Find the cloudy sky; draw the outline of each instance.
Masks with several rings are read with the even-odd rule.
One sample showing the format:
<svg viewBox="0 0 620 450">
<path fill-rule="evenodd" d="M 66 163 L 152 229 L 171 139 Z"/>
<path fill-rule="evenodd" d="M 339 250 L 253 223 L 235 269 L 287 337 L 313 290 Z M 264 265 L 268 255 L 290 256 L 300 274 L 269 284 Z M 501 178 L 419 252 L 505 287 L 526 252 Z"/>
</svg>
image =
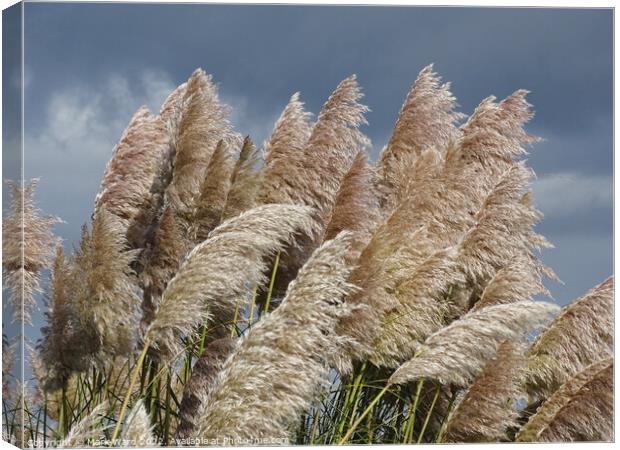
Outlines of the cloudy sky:
<svg viewBox="0 0 620 450">
<path fill-rule="evenodd" d="M 470 113 L 484 96 L 494 95 L 501 99 L 520 87 L 528 89 L 537 114 L 527 130 L 546 139 L 531 149 L 529 160 L 539 177 L 534 186 L 536 201 L 546 217 L 539 228 L 558 248 L 543 253 L 543 260 L 554 268 L 565 284 L 548 284 L 555 298 L 563 305 L 613 273 L 612 188 L 612 10 L 508 9 L 388 7 L 237 6 L 199 5 L 57 4 L 27 3 L 25 7 L 25 177 L 41 177 L 39 199 L 42 209 L 67 221 L 56 229 L 69 246 L 78 238 L 80 225 L 88 219 L 104 168 L 114 145 L 133 112 L 144 103 L 156 112 L 165 96 L 200 66 L 218 81 L 222 98 L 234 108 L 232 120 L 239 131 L 262 143 L 292 92 L 300 91 L 309 109 L 316 114 L 331 91 L 345 77 L 355 72 L 364 89 L 370 125 L 364 129 L 373 141 L 373 159 L 388 138 L 402 102 L 418 71 L 429 63 L 451 84 L 463 112 Z"/>
</svg>

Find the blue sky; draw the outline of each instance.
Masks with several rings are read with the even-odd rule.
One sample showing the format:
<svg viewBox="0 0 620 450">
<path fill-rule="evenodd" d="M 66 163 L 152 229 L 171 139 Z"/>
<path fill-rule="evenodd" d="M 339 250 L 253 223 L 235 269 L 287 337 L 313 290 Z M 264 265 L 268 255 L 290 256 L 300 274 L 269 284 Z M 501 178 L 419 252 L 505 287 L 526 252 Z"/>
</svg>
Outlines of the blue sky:
<svg viewBox="0 0 620 450">
<path fill-rule="evenodd" d="M 167 94 L 201 66 L 220 84 L 221 97 L 234 108 L 232 119 L 238 130 L 262 143 L 291 94 L 298 90 L 314 114 L 340 80 L 355 72 L 366 95 L 370 125 L 364 129 L 373 141 L 373 158 L 388 139 L 407 90 L 421 68 L 431 62 L 452 88 L 463 112 L 468 113 L 488 94 L 502 98 L 519 88 L 531 90 L 530 100 L 537 112 L 527 130 L 546 139 L 531 149 L 529 160 L 539 178 L 534 184 L 535 199 L 546 217 L 539 228 L 557 247 L 543 253 L 543 260 L 554 268 L 565 284 L 548 284 L 556 300 L 563 305 L 613 273 L 613 223 L 612 58 L 613 14 L 611 10 L 515 9 L 375 7 L 71 4 L 26 3 L 25 10 L 25 177 L 41 177 L 39 199 L 42 209 L 67 221 L 55 228 L 69 246 L 78 239 L 80 225 L 89 218 L 97 189 L 111 151 L 133 112 L 144 103 L 156 111 Z"/>
</svg>

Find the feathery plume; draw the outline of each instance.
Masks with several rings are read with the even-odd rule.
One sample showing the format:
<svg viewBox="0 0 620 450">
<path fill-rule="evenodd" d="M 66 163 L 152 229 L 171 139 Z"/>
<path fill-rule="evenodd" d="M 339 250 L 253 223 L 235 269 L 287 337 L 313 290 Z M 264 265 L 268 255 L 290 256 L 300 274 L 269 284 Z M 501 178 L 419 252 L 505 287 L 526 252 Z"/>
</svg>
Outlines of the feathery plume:
<svg viewBox="0 0 620 450">
<path fill-rule="evenodd" d="M 325 102 L 310 136 L 302 152 L 291 151 L 291 158 L 284 159 L 274 181 L 269 181 L 269 169 L 262 177 L 268 185 L 267 193 L 278 191 L 275 198 L 284 203 L 301 204 L 310 206 L 316 209 L 320 222 L 320 229 L 315 241 L 307 239 L 298 242 L 297 248 L 289 249 L 280 259 L 275 289 L 278 294 L 284 291 L 308 256 L 318 245 L 329 222 L 341 183 L 358 152 L 369 146 L 370 142 L 358 128 L 367 123 L 364 114 L 369 108 L 358 102 L 363 96 L 354 74 L 341 82 Z"/>
<path fill-rule="evenodd" d="M 528 360 L 526 364 L 526 386 L 531 397 L 535 399 L 543 399 L 548 397 L 568 379 L 589 365 L 601 359 L 613 356 L 614 307 L 613 303 L 614 287 L 614 278 L 610 277 L 583 296 L 565 307 L 562 312 L 549 326 L 544 332 L 539 335 L 528 351 Z"/>
<path fill-rule="evenodd" d="M 446 320 L 450 307 L 449 301 L 452 287 L 465 283 L 456 259 L 457 254 L 454 248 L 448 248 L 434 253 L 422 262 L 408 275 L 405 270 L 399 277 L 400 281 L 393 287 L 393 294 L 398 302 L 398 306 L 384 316 L 381 333 L 373 346 L 372 360 L 377 365 L 381 366 L 396 367 L 413 357 L 418 346 L 429 336 L 446 324 Z"/>
<path fill-rule="evenodd" d="M 120 438 L 123 447 L 150 447 L 157 446 L 157 442 L 152 433 L 153 429 L 148 415 L 145 408 L 142 400 L 139 400 L 133 407 L 126 418 Z"/>
<path fill-rule="evenodd" d="M 537 142 L 541 139 L 528 135 L 522 127 L 534 116 L 531 107 L 525 98 L 529 91 L 523 90 L 518 90 L 499 103 L 495 102 L 495 97 L 491 96 L 483 100 L 466 123 L 461 128 L 461 137 L 458 145 L 446 154 L 446 165 L 449 175 L 463 178 L 471 176 L 470 183 L 476 187 L 476 191 L 483 197 L 495 183 L 496 178 L 512 164 L 514 158 L 527 154 L 524 146 Z"/>
<path fill-rule="evenodd" d="M 209 317 L 231 317 L 238 299 L 246 294 L 248 288 L 265 282 L 265 274 L 268 269 L 266 259 L 293 242 L 297 234 L 313 235 L 316 225 L 310 208 L 291 205 L 265 205 L 248 211 L 224 223 L 212 231 L 208 239 L 197 246 L 189 253 L 178 272 L 168 285 L 164 293 L 154 320 L 147 331 L 147 337 L 154 347 L 169 355 L 174 355 L 178 349 L 180 337 L 188 335 L 197 327 L 205 323 Z"/>
<path fill-rule="evenodd" d="M 170 132 L 171 136 L 177 135 L 178 124 L 182 114 L 185 105 L 187 88 L 187 82 L 185 82 L 180 85 L 171 93 L 168 96 L 161 106 L 159 113 L 160 118 L 166 123 L 167 127 Z"/>
<path fill-rule="evenodd" d="M 9 388 L 11 372 L 15 361 L 16 348 L 19 344 L 18 340 L 10 344 L 7 337 L 3 332 L 2 339 L 2 391 L 3 399 L 9 399 Z"/>
<path fill-rule="evenodd" d="M 372 167 L 368 164 L 365 152 L 359 152 L 355 158 L 351 167 L 343 179 L 338 192 L 330 221 L 324 235 L 324 240 L 331 240 L 340 232 L 346 230 L 355 232 L 356 241 L 352 249 L 355 253 L 350 260 L 356 260 L 360 252 L 370 239 L 381 218 L 378 195 L 374 187 L 375 172 Z"/>
<path fill-rule="evenodd" d="M 444 442 L 484 442 L 503 441 L 507 439 L 507 429 L 517 426 L 518 415 L 514 405 L 521 395 L 519 387 L 519 372 L 524 361 L 524 350 L 522 346 L 511 342 L 504 342 L 498 348 L 496 356 L 488 362 L 482 372 L 470 387 L 448 420 Z"/>
<path fill-rule="evenodd" d="M 197 414 L 203 406 L 202 401 L 207 398 L 220 371 L 224 362 L 234 349 L 237 342 L 228 336 L 225 336 L 211 342 L 205 346 L 203 353 L 192 368 L 191 376 L 184 388 L 182 401 L 179 407 L 179 418 L 180 422 L 175 434 L 175 439 L 187 439 L 191 438 L 196 426 Z"/>
<path fill-rule="evenodd" d="M 300 93 L 296 92 L 291 97 L 276 123 L 271 135 L 264 148 L 264 158 L 266 166 L 270 167 L 280 160 L 284 160 L 290 156 L 291 152 L 301 152 L 309 139 L 312 129 L 311 119 L 312 114 L 304 110 L 304 103 L 300 101 Z"/>
<path fill-rule="evenodd" d="M 379 161 L 380 170 L 384 181 L 388 181 L 394 170 L 395 163 L 407 156 L 418 156 L 424 149 L 432 147 L 442 150 L 452 141 L 456 140 L 459 135 L 459 129 L 454 125 L 466 115 L 456 112 L 456 99 L 450 91 L 450 83 L 441 84 L 441 78 L 433 70 L 433 65 L 431 64 L 422 69 L 412 86 L 402 106 L 392 135 L 387 145 L 381 153 Z"/>
<path fill-rule="evenodd" d="M 134 115 L 115 148 L 106 168 L 95 202 L 95 212 L 103 206 L 111 213 L 123 220 L 128 230 L 128 236 L 132 237 L 130 244 L 135 247 L 143 245 L 147 229 L 151 225 L 149 213 L 154 207 L 157 200 L 156 194 L 152 189 L 160 172 L 160 168 L 170 153 L 170 138 L 164 122 L 161 118 L 151 115 L 147 107 L 141 107 Z"/>
<path fill-rule="evenodd" d="M 363 115 L 370 109 L 358 102 L 363 96 L 354 74 L 340 83 L 323 106 L 304 151 L 304 162 L 310 171 L 307 175 L 307 187 L 311 190 L 302 193 L 301 201 L 318 209 L 325 217 L 333 206 L 341 181 L 349 169 L 355 155 L 370 145 L 370 141 L 358 128 L 368 123 Z"/>
<path fill-rule="evenodd" d="M 592 376 L 555 414 L 551 420 L 536 436 L 536 441 L 551 442 L 596 441 L 613 441 L 614 432 L 613 423 L 613 398 L 614 394 L 613 385 L 613 361 L 610 361 L 605 368 Z"/>
<path fill-rule="evenodd" d="M 525 258 L 518 258 L 500 269 L 494 275 L 484 289 L 479 299 L 472 308 L 472 310 L 480 310 L 486 307 L 494 305 L 512 303 L 523 300 L 532 300 L 534 296 L 541 293 L 548 296 L 550 294 L 541 282 L 539 270 L 533 266 L 532 261 Z"/>
<path fill-rule="evenodd" d="M 51 276 L 49 291 L 47 296 L 48 310 L 45 314 L 47 324 L 41 328 L 42 339 L 38 346 L 41 356 L 41 361 L 45 369 L 42 379 L 42 388 L 47 391 L 53 391 L 65 386 L 70 375 L 71 364 L 65 364 L 66 349 L 72 344 L 72 321 L 74 320 L 71 302 L 72 284 L 70 263 L 65 258 L 63 248 L 58 245 Z"/>
<path fill-rule="evenodd" d="M 339 372 L 346 373 L 351 367 L 349 359 L 366 359 L 373 353 L 376 342 L 383 328 L 384 318 L 387 313 L 396 311 L 399 305 L 398 299 L 394 294 L 397 284 L 411 274 L 411 269 L 424 261 L 433 251 L 433 243 L 429 236 L 425 227 L 421 227 L 410 234 L 406 222 L 395 220 L 391 217 L 378 228 L 361 254 L 358 263 L 351 276 L 351 281 L 361 288 L 346 300 L 348 304 L 365 307 L 356 308 L 350 315 L 343 318 L 337 328 L 339 336 L 347 337 L 347 350 L 337 365 Z M 406 275 L 404 269 L 409 269 Z"/>
<path fill-rule="evenodd" d="M 260 172 L 255 169 L 256 165 L 259 159 L 259 155 L 248 135 L 244 140 L 238 159 L 231 177 L 231 184 L 222 218 L 224 220 L 234 217 L 247 210 L 255 206 L 257 194 L 260 184 Z"/>
<path fill-rule="evenodd" d="M 206 75 L 203 70 L 197 69 L 188 80 L 185 94 L 184 107 L 178 126 L 177 135 L 174 142 L 176 150 L 172 180 L 167 192 L 168 197 L 176 212 L 182 216 L 189 214 L 199 193 L 200 186 L 210 159 L 219 141 L 223 140 L 228 145 L 235 146 L 239 140 L 239 136 L 233 132 L 228 121 L 228 108 L 221 103 L 219 99 L 217 89 L 210 75 Z"/>
<path fill-rule="evenodd" d="M 522 442 L 534 442 L 540 440 L 540 436 L 544 431 L 553 421 L 557 413 L 571 401 L 575 396 L 579 394 L 580 390 L 592 380 L 613 365 L 613 361 L 610 357 L 589 366 L 567 381 L 554 392 L 552 396 L 543 403 L 536 412 L 521 429 L 517 435 L 516 440 Z"/>
<path fill-rule="evenodd" d="M 126 251 L 126 243 L 122 226 L 117 217 L 107 211 L 106 207 L 101 207 L 94 215 L 91 232 L 84 228 L 80 246 L 76 253 L 72 276 L 74 280 L 72 284 L 74 299 L 73 304 L 82 330 L 95 336 L 95 350 L 100 356 L 109 355 L 126 355 L 132 352 L 134 348 L 139 317 L 138 313 L 140 303 L 134 277 L 130 265 L 134 258 L 134 251 Z M 84 336 L 81 349 L 76 349 L 77 354 L 88 347 Z"/>
<path fill-rule="evenodd" d="M 228 439 L 231 445 L 240 445 L 262 438 L 290 438 L 302 412 L 309 408 L 315 393 L 327 376 L 327 359 L 335 345 L 334 329 L 339 317 L 349 311 L 342 298 L 355 288 L 347 282 L 350 270 L 344 259 L 350 250 L 351 236 L 346 231 L 316 250 L 291 284 L 281 305 L 244 336 L 233 354 L 225 363 L 217 382 L 207 401 L 199 422 L 200 426 L 196 436 L 209 439 Z"/>
<path fill-rule="evenodd" d="M 303 103 L 299 99 L 299 92 L 293 95 L 281 114 L 275 125 L 271 135 L 264 147 L 264 160 L 263 177 L 259 196 L 260 202 L 264 204 L 275 203 L 292 203 L 295 197 L 289 190 L 289 180 L 298 177 L 303 174 L 294 171 L 299 169 L 303 155 L 303 150 L 310 136 L 312 129 L 311 119 L 312 114 L 304 110 Z"/>
<path fill-rule="evenodd" d="M 431 378 L 443 384 L 453 384 L 457 386 L 468 386 L 481 372 L 487 361 L 495 356 L 499 343 L 506 341 L 517 341 L 524 338 L 526 334 L 546 324 L 559 308 L 552 303 L 523 301 L 511 304 L 491 306 L 480 311 L 471 312 L 430 336 L 416 351 L 416 356 L 397 369 L 388 381 L 392 384 L 401 384 L 421 378 Z"/>
<path fill-rule="evenodd" d="M 181 261 L 188 249 L 188 244 L 183 234 L 183 230 L 171 208 L 165 207 L 158 225 L 157 231 L 154 236 L 152 244 L 147 247 L 142 255 L 144 269 L 140 276 L 143 287 L 143 300 L 142 304 L 143 316 L 142 325 L 148 325 L 152 320 L 163 292 L 168 283 L 177 272 Z"/>
<path fill-rule="evenodd" d="M 31 314 L 36 305 L 34 295 L 41 291 L 39 278 L 41 270 L 50 266 L 54 249 L 59 242 L 58 238 L 53 235 L 52 226 L 62 220 L 52 216 L 43 216 L 34 201 L 34 193 L 39 181 L 35 179 L 23 187 L 14 182 L 7 182 L 11 189 L 11 200 L 9 212 L 3 220 L 2 227 L 2 237 L 3 247 L 2 252 L 3 282 L 10 291 L 9 302 L 13 312 L 12 322 L 24 322 L 31 325 Z"/>
<path fill-rule="evenodd" d="M 220 141 L 217 146 L 214 152 L 207 168 L 205 178 L 201 186 L 200 195 L 196 204 L 196 209 L 191 227 L 195 229 L 191 234 L 195 235 L 193 242 L 197 244 L 205 240 L 210 232 L 221 222 L 230 188 L 234 165 L 230 152 L 224 141 Z"/>
<path fill-rule="evenodd" d="M 514 163 L 503 172 L 498 181 L 486 197 L 480 210 L 475 217 L 477 223 L 467 232 L 460 245 L 460 258 L 463 269 L 471 283 L 484 286 L 506 262 L 520 256 L 531 260 L 535 257 L 531 254 L 532 246 L 529 238 L 533 225 L 539 220 L 540 216 L 538 212 L 520 202 L 525 188 L 531 177 L 531 172 L 521 163 Z"/>
<path fill-rule="evenodd" d="M 83 447 L 88 446 L 88 441 L 92 439 L 101 439 L 104 435 L 104 430 L 109 427 L 104 425 L 102 419 L 105 418 L 108 407 L 107 400 L 96 406 L 90 413 L 79 422 L 74 425 L 69 432 L 60 442 L 58 448 L 66 448 Z"/>
</svg>

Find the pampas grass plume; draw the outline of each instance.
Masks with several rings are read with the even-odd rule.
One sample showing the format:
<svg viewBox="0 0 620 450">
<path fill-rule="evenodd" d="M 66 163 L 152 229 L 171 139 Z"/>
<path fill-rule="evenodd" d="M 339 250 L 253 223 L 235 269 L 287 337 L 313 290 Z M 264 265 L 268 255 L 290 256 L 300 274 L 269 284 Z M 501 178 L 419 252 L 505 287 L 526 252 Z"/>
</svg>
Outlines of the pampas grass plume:
<svg viewBox="0 0 620 450">
<path fill-rule="evenodd" d="M 344 232 L 316 250 L 291 284 L 281 305 L 257 325 L 244 337 L 231 357 L 226 361 L 215 386 L 206 403 L 196 436 L 209 439 L 229 439 L 229 445 L 246 445 L 259 438 L 290 438 L 302 412 L 309 408 L 317 390 L 326 379 L 327 373 L 326 362 L 335 345 L 334 330 L 338 318 L 348 311 L 342 298 L 354 289 L 347 281 L 350 270 L 344 259 L 350 250 L 351 236 Z"/>
</svg>

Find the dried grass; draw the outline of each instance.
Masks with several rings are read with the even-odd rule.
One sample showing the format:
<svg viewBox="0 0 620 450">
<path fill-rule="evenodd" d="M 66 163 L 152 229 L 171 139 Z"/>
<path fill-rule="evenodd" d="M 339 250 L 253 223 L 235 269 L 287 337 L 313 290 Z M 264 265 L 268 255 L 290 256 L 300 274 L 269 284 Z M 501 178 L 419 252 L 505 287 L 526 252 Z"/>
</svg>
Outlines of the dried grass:
<svg viewBox="0 0 620 450">
<path fill-rule="evenodd" d="M 528 351 L 528 361 L 526 365 L 526 385 L 532 399 L 543 399 L 548 397 L 573 376 L 589 365 L 602 359 L 613 356 L 613 337 L 614 323 L 613 314 L 614 278 L 610 277 L 582 297 L 565 307 L 562 312 L 536 340 Z"/>
<path fill-rule="evenodd" d="M 225 362 L 216 384 L 206 403 L 196 435 L 208 439 L 229 439 L 228 445 L 247 445 L 257 439 L 290 439 L 301 414 L 310 406 L 319 387 L 326 381 L 327 373 L 326 361 L 335 345 L 334 328 L 339 318 L 349 310 L 342 300 L 354 287 L 347 282 L 350 269 L 344 260 L 351 246 L 351 234 L 344 233 L 326 243 L 315 252 L 292 283 L 280 307 L 259 323 L 244 337 L 231 357 Z"/>
<path fill-rule="evenodd" d="M 244 140 L 239 156 L 231 176 L 231 186 L 227 196 L 226 204 L 221 219 L 226 220 L 236 216 L 256 205 L 258 192 L 260 186 L 261 174 L 256 168 L 259 159 L 259 155 L 248 135 Z"/>
<path fill-rule="evenodd" d="M 581 389 L 596 377 L 600 376 L 602 372 L 606 371 L 613 363 L 613 359 L 609 358 L 593 364 L 587 367 L 567 381 L 554 392 L 552 396 L 541 405 L 536 412 L 520 430 L 516 438 L 517 441 L 526 442 L 532 442 L 539 441 L 541 434 L 545 433 L 546 428 L 553 423 L 557 414 L 579 394 Z M 609 420 L 608 418 L 603 418 L 603 422 Z"/>
<path fill-rule="evenodd" d="M 189 335 L 199 326 L 205 324 L 210 317 L 221 318 L 225 321 L 229 320 L 238 302 L 248 295 L 248 289 L 265 282 L 264 274 L 268 269 L 266 259 L 294 242 L 298 234 L 312 235 L 317 226 L 312 217 L 312 211 L 307 207 L 288 205 L 266 205 L 251 210 L 224 223 L 212 231 L 208 239 L 194 248 L 187 256 L 178 272 L 168 285 L 164 293 L 154 320 L 150 325 L 146 335 L 153 346 L 169 356 L 176 354 L 180 349 L 180 338 Z"/>
<path fill-rule="evenodd" d="M 3 219 L 2 230 L 2 246 L 3 285 L 10 290 L 9 301 L 12 312 L 12 322 L 32 324 L 31 315 L 36 306 L 35 295 L 41 292 L 40 281 L 40 272 L 51 265 L 54 250 L 59 240 L 52 232 L 52 227 L 61 220 L 52 216 L 43 216 L 34 201 L 34 193 L 39 181 L 35 179 L 22 187 L 13 181 L 8 183 L 11 190 L 11 200 L 9 212 Z"/>
<path fill-rule="evenodd" d="M 529 333 L 546 324 L 559 308 L 552 303 L 523 301 L 506 305 L 497 305 L 469 313 L 430 336 L 416 351 L 416 356 L 396 370 L 389 380 L 393 384 L 400 384 L 422 378 L 428 378 L 439 381 L 440 383 L 466 387 L 481 373 L 486 363 L 495 356 L 499 344 L 504 341 L 521 341 Z"/>
<path fill-rule="evenodd" d="M 518 415 L 515 403 L 522 395 L 519 375 L 524 359 L 524 350 L 523 346 L 510 342 L 505 342 L 499 345 L 496 356 L 488 362 L 482 372 L 471 385 L 447 422 L 446 434 L 443 442 L 495 442 L 508 440 L 507 430 L 518 426 L 517 421 Z"/>
<path fill-rule="evenodd" d="M 111 213 L 123 220 L 127 230 L 127 237 L 134 248 L 141 247 L 145 240 L 147 231 L 151 224 L 151 212 L 159 201 L 158 194 L 154 188 L 158 180 L 162 166 L 167 160 L 170 150 L 170 137 L 165 123 L 160 117 L 151 115 L 146 107 L 142 107 L 134 115 L 115 148 L 106 168 L 95 202 L 95 212 L 103 206 Z"/>
</svg>

